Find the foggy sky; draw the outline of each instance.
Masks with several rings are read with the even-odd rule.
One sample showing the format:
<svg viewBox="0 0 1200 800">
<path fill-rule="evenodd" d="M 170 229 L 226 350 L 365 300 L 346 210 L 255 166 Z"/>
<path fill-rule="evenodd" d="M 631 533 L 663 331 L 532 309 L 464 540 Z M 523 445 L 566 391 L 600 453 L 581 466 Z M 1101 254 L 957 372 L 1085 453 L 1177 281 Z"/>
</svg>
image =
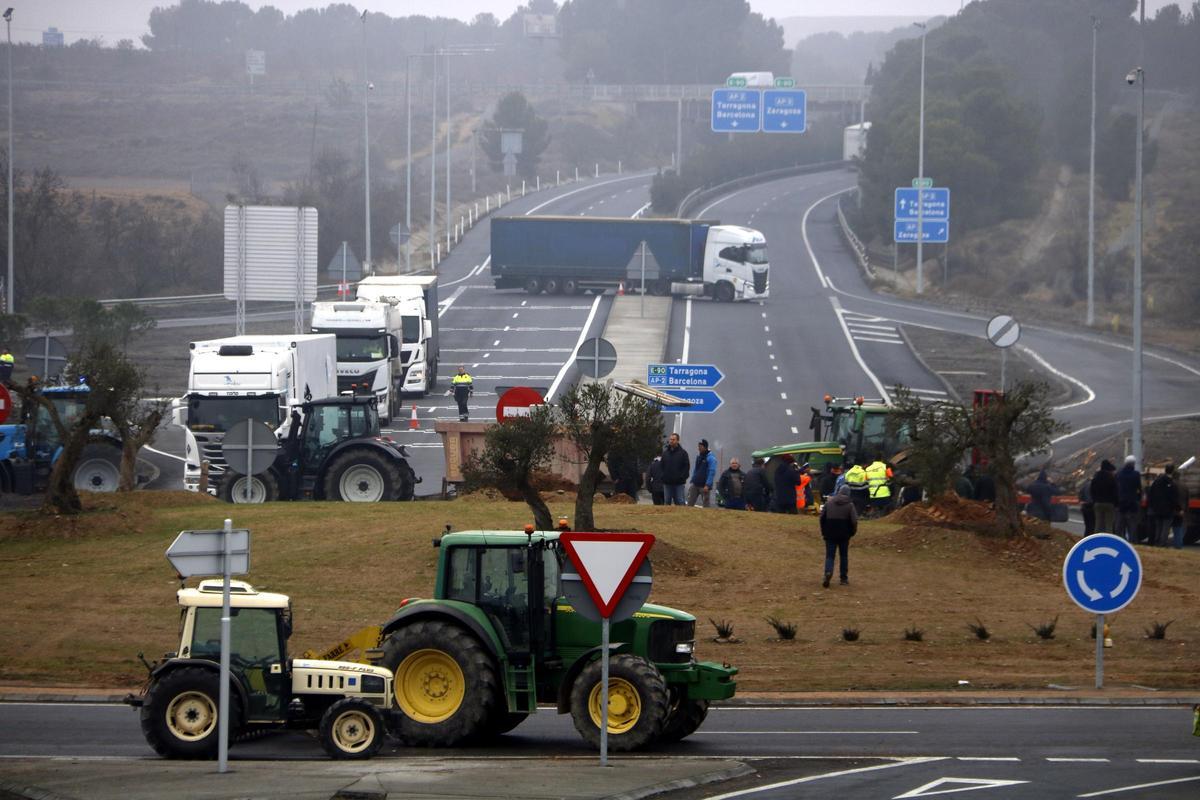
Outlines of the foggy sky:
<svg viewBox="0 0 1200 800">
<path fill-rule="evenodd" d="M 156 6 L 175 5 L 169 0 L 110 0 L 104 3 L 92 0 L 9 0 L 15 8 L 12 29 L 13 41 L 41 42 L 41 32 L 51 25 L 64 32 L 68 43 L 83 38 L 102 38 L 109 46 L 126 37 L 140 43 L 140 36 L 146 32 L 149 13 Z M 960 0 L 749 0 L 755 11 L 771 17 L 806 16 L 901 15 L 905 16 L 951 14 L 959 10 Z M 481 12 L 491 12 L 503 21 L 522 3 L 514 0 L 358 0 L 353 5 L 397 17 L 412 14 L 435 16 L 451 16 L 466 20 Z M 275 0 L 269 3 L 258 0 L 242 0 L 255 9 L 270 4 L 287 14 L 309 7 L 324 7 L 330 0 Z M 1147 0 L 1147 16 L 1173 0 Z M 1190 7 L 1190 2 L 1183 0 L 1180 7 Z"/>
</svg>

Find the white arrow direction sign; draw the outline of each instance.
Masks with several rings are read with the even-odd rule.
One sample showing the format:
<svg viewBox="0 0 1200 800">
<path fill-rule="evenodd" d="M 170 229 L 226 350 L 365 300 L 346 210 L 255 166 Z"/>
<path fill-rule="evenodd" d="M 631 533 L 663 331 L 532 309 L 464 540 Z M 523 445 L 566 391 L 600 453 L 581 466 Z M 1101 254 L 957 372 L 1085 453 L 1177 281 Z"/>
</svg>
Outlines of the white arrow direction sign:
<svg viewBox="0 0 1200 800">
<path fill-rule="evenodd" d="M 941 795 L 991 788 L 995 788 L 1028 783 L 1028 781 L 999 779 L 976 779 L 947 777 L 938 779 L 903 794 L 896 796 L 893 800 Z"/>
</svg>

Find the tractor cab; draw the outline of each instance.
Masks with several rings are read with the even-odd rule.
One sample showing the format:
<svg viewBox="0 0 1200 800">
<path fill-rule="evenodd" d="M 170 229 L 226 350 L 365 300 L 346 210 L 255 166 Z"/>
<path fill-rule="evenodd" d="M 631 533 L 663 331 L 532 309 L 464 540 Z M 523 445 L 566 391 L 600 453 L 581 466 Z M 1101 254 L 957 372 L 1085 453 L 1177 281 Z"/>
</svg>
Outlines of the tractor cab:
<svg viewBox="0 0 1200 800">
<path fill-rule="evenodd" d="M 62 443 L 61 438 L 48 409 L 39 403 L 26 403 L 22 410 L 22 419 L 26 427 L 26 441 L 30 445 L 33 456 L 37 459 L 51 459 Z M 40 393 L 54 406 L 62 423 L 69 428 L 82 416 L 90 393 L 90 388 L 84 383 L 71 386 L 47 386 L 40 389 Z"/>
<path fill-rule="evenodd" d="M 888 418 L 892 408 L 884 400 L 864 397 L 842 398 L 824 395 L 825 411 L 813 407 L 810 427 L 816 440 L 841 444 L 846 460 L 857 463 L 872 460 L 879 455 L 889 458 L 904 448 L 908 442 L 907 431 L 892 432 L 888 430 Z"/>
</svg>

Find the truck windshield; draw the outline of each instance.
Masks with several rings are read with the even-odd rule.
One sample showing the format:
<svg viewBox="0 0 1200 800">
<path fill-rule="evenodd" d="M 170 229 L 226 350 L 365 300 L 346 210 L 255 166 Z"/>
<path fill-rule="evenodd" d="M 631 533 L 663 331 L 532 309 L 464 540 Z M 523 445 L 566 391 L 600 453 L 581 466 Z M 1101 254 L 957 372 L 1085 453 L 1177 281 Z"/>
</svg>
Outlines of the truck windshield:
<svg viewBox="0 0 1200 800">
<path fill-rule="evenodd" d="M 358 362 L 379 361 L 387 358 L 387 341 L 384 334 L 375 334 L 367 336 L 352 336 L 338 333 L 337 338 L 337 361 L 342 362 Z"/>
<path fill-rule="evenodd" d="M 194 431 L 207 431 L 224 432 L 235 423 L 249 418 L 264 422 L 274 429 L 280 422 L 280 412 L 276 395 L 254 396 L 210 396 L 195 395 L 188 398 L 188 427 Z"/>
<path fill-rule="evenodd" d="M 417 343 L 420 341 L 421 323 L 420 317 L 414 316 L 402 316 L 402 339 L 403 343 Z"/>
<path fill-rule="evenodd" d="M 748 246 L 747 253 L 746 262 L 752 264 L 768 264 L 768 259 L 765 244 L 754 244 Z"/>
</svg>

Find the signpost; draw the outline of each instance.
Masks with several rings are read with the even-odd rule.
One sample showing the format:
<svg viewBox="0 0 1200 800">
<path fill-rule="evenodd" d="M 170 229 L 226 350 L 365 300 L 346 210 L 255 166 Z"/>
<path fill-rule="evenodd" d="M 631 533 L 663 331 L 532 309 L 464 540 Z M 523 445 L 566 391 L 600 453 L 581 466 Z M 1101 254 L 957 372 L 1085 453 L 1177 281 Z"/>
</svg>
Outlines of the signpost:
<svg viewBox="0 0 1200 800">
<path fill-rule="evenodd" d="M 787 89 L 763 90 L 762 115 L 762 131 L 772 133 L 804 133 L 806 129 L 806 94 L 804 90 Z M 781 79 L 776 79 L 777 86 Z"/>
<path fill-rule="evenodd" d="M 1134 547 L 1122 538 L 1109 533 L 1096 533 L 1077 542 L 1065 558 L 1063 566 L 1063 582 L 1069 597 L 1085 611 L 1096 615 L 1096 689 L 1103 689 L 1103 648 L 1105 615 L 1124 609 L 1135 597 L 1139 591 L 1143 575 L 1140 559 Z"/>
<path fill-rule="evenodd" d="M 647 384 L 681 400 L 685 400 L 689 405 L 670 408 L 672 412 L 693 413 L 714 413 L 723 403 L 723 398 L 712 389 L 720 384 L 724 377 L 723 373 L 714 365 L 696 364 L 647 364 Z"/>
<path fill-rule="evenodd" d="M 912 188 L 898 186 L 894 192 L 894 243 L 917 243 L 948 244 L 950 228 L 950 192 L 948 188 L 932 188 L 932 178 L 912 179 Z"/>
<path fill-rule="evenodd" d="M 1008 315 L 995 315 L 988 323 L 986 330 L 987 337 L 992 344 L 1001 349 L 1001 365 L 1000 388 L 1001 393 L 1005 390 L 1006 355 L 1008 348 L 1017 343 L 1020 337 L 1020 327 L 1013 317 Z"/>
<path fill-rule="evenodd" d="M 712 95 L 711 130 L 715 132 L 757 132 L 761 129 L 762 105 L 762 93 L 756 90 L 738 88 L 714 89 Z"/>
<path fill-rule="evenodd" d="M 649 595 L 652 579 L 646 557 L 655 540 L 653 535 L 644 533 L 565 532 L 559 538 L 575 571 L 571 574 L 565 567 L 561 578 L 564 592 L 572 601 L 577 611 L 590 619 L 599 619 L 601 623 L 602 684 L 600 738 L 600 765 L 606 767 L 609 706 L 609 677 L 610 623 L 628 618 L 639 609 Z M 622 602 L 627 595 L 632 595 L 630 602 Z M 644 563 L 647 569 L 640 573 Z"/>
<path fill-rule="evenodd" d="M 921 222 L 914 220 L 899 220 L 894 221 L 894 242 L 899 243 L 916 243 L 918 239 L 917 231 L 919 227 L 923 234 L 919 239 L 925 243 L 947 244 L 949 235 L 949 221 L 931 221 L 927 219 Z"/>
<path fill-rule="evenodd" d="M 233 530 L 230 519 L 225 519 L 223 530 L 183 530 L 166 552 L 166 556 L 182 579 L 196 575 L 219 574 L 223 575 L 223 593 L 221 625 L 218 726 L 218 773 L 228 772 L 229 701 L 230 673 L 230 625 L 231 621 L 230 592 L 231 575 L 249 572 L 250 537 L 248 529 Z"/>
<path fill-rule="evenodd" d="M 503 423 L 510 419 L 529 415 L 533 407 L 543 405 L 545 401 L 541 393 L 531 387 L 513 387 L 502 393 L 498 400 L 496 408 L 496 415 L 498 423 Z"/>
<path fill-rule="evenodd" d="M 67 349 L 60 341 L 47 335 L 31 338 L 26 342 L 25 357 L 27 363 L 33 368 L 40 360 L 42 368 L 39 376 L 45 381 L 61 372 L 68 359 Z M 52 364 L 55 369 L 51 371 Z"/>
<path fill-rule="evenodd" d="M 610 341 L 599 337 L 594 337 L 584 341 L 577 352 L 575 362 L 580 371 L 586 376 L 597 379 L 605 376 L 612 372 L 616 365 L 617 359 L 615 348 Z"/>
<path fill-rule="evenodd" d="M 252 502 L 253 483 L 249 478 L 265 471 L 270 467 L 279 453 L 280 445 L 274 433 L 266 423 L 250 419 L 233 424 L 226 433 L 221 442 L 222 454 L 230 471 L 239 473 L 246 477 L 244 495 L 245 502 Z"/>
</svg>

